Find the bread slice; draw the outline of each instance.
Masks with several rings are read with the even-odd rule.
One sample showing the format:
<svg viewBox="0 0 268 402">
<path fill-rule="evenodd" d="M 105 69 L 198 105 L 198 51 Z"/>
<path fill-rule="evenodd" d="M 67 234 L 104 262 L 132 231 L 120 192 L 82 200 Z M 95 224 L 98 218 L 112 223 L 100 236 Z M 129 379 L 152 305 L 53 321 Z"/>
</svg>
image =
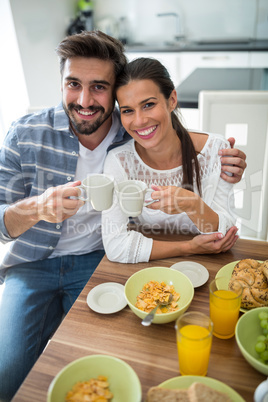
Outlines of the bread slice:
<svg viewBox="0 0 268 402">
<path fill-rule="evenodd" d="M 188 396 L 188 390 L 184 389 L 166 389 L 159 387 L 151 387 L 148 392 L 146 401 L 149 402 L 190 402 L 190 400 Z"/>
<path fill-rule="evenodd" d="M 153 387 L 149 389 L 147 396 L 146 402 L 231 402 L 230 397 L 226 394 L 222 392 L 218 391 L 211 387 L 201 383 L 195 382 L 187 389 L 166 389 L 159 387 Z"/>
<path fill-rule="evenodd" d="M 231 401 L 230 397 L 226 394 L 216 390 L 206 385 L 201 383 L 195 382 L 190 386 L 188 390 L 188 394 L 190 401 L 191 402 L 231 402 Z"/>
</svg>

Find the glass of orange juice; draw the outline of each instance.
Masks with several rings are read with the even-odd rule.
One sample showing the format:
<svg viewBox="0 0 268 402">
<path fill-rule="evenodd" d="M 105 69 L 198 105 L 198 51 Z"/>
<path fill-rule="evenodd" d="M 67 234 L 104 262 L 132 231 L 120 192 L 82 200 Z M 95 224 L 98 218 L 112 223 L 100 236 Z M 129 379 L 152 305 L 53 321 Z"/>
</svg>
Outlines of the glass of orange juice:
<svg viewBox="0 0 268 402">
<path fill-rule="evenodd" d="M 205 376 L 207 372 L 212 342 L 213 324 L 211 319 L 205 314 L 198 312 L 188 312 L 178 318 L 175 325 L 176 331 L 179 366 L 181 375 L 190 375 Z"/>
<path fill-rule="evenodd" d="M 211 282 L 209 286 L 210 294 L 210 317 L 214 324 L 214 328 L 213 335 L 219 338 L 223 339 L 227 339 L 232 337 L 235 333 L 235 327 L 238 319 L 241 302 L 241 298 L 243 289 L 239 282 L 235 282 L 235 292 L 230 290 L 226 287 L 226 283 L 229 283 L 228 278 L 218 277 Z"/>
</svg>

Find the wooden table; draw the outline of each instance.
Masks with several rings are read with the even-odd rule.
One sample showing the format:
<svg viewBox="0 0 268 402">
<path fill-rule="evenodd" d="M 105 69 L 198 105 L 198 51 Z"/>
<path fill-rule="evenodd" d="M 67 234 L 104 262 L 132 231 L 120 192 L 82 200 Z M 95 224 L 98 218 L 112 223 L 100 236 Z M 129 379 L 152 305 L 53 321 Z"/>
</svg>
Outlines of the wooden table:
<svg viewBox="0 0 268 402">
<path fill-rule="evenodd" d="M 170 266 L 176 262 L 184 260 L 189 260 L 201 263 L 209 270 L 209 280 L 205 285 L 195 289 L 195 294 L 189 310 L 196 310 L 209 314 L 209 291 L 208 284 L 215 276 L 218 270 L 227 263 L 245 258 L 253 258 L 259 260 L 264 260 L 268 258 L 268 243 L 239 239 L 231 251 L 216 255 L 198 255 L 185 258 L 173 258 L 137 264 L 123 264 L 113 263 L 104 258 L 89 281 L 55 334 L 13 399 L 18 402 L 45 402 L 47 390 L 54 376 L 66 365 L 77 358 L 93 354 L 107 354 L 120 358 L 129 364 L 137 373 L 141 382 L 144 399 L 149 388 L 171 378 L 179 375 L 174 322 L 163 325 L 152 325 L 148 327 L 141 326 L 141 320 L 127 307 L 117 313 L 109 315 L 104 315 L 93 312 L 86 303 L 87 294 L 94 286 L 106 282 L 117 282 L 124 285 L 129 276 L 141 269 L 152 266 Z M 220 340 L 214 336 L 208 372 L 207 376 L 220 380 L 234 389 L 247 401 L 252 402 L 254 390 L 266 377 L 251 367 L 242 356 L 239 350 L 234 337 L 228 340 Z"/>
</svg>

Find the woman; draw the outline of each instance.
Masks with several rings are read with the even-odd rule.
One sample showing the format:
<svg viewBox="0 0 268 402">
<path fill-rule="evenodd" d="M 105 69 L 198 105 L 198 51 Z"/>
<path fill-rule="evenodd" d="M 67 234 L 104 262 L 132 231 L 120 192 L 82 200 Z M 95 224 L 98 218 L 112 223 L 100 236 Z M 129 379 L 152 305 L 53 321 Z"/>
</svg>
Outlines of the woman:
<svg viewBox="0 0 268 402">
<path fill-rule="evenodd" d="M 144 228 L 154 230 L 159 228 L 175 233 L 185 233 L 200 234 L 187 241 L 165 241 L 153 240 L 134 230 L 128 230 L 129 217 L 122 212 L 115 196 L 113 207 L 103 213 L 102 222 L 103 242 L 108 259 L 125 263 L 134 263 L 154 259 L 205 253 L 216 253 L 229 250 L 237 239 L 237 228 L 233 227 L 234 221 L 231 212 L 233 205 L 233 194 L 232 185 L 220 179 L 221 165 L 218 153 L 220 149 L 229 147 L 229 143 L 220 137 L 203 133 L 189 132 L 183 127 L 176 113 L 177 105 L 177 95 L 166 68 L 157 60 L 146 58 L 139 58 L 128 64 L 116 84 L 116 96 L 120 109 L 122 124 L 133 139 L 126 144 L 110 151 L 105 161 L 104 172 L 114 175 L 116 183 L 126 180 L 141 180 L 154 190 L 152 197 L 155 202 L 143 208 L 142 214 L 135 220 Z"/>
</svg>

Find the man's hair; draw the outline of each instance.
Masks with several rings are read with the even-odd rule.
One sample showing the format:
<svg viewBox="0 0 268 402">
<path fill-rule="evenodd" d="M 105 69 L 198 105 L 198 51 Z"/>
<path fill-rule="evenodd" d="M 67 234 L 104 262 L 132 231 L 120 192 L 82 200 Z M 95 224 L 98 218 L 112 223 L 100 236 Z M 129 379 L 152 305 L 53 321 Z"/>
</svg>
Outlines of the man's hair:
<svg viewBox="0 0 268 402">
<path fill-rule="evenodd" d="M 127 62 L 124 52 L 124 46 L 120 41 L 98 30 L 92 31 L 85 31 L 81 33 L 68 36 L 57 45 L 56 52 L 60 61 L 60 72 L 62 75 L 66 60 L 77 57 L 96 58 L 103 60 L 109 60 L 113 63 L 116 78 L 120 74 Z"/>
</svg>

